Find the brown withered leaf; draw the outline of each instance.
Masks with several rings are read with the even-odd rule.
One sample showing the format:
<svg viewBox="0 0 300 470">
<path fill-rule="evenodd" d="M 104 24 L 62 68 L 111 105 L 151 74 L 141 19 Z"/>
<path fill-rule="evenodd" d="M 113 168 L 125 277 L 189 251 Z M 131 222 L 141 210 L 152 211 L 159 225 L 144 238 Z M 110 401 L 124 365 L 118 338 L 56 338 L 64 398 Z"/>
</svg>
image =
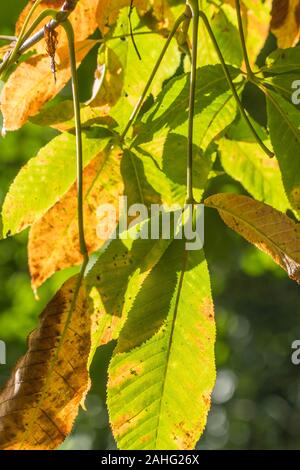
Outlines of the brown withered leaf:
<svg viewBox="0 0 300 470">
<path fill-rule="evenodd" d="M 83 261 L 79 249 L 79 244 L 77 214 L 77 199 L 76 184 L 74 184 L 68 192 L 38 221 L 32 225 L 29 236 L 28 251 L 29 263 L 33 289 L 35 290 L 56 271 L 79 264 Z M 85 236 L 88 249 L 90 253 L 98 250 L 107 239 L 100 239 L 97 233 L 97 227 L 100 222 L 97 216 L 97 207 L 102 204 L 112 204 L 116 209 L 116 220 L 118 216 L 118 208 L 119 198 L 123 193 L 124 189 L 120 167 L 122 151 L 118 148 L 101 152 L 86 168 L 83 173 L 84 187 L 84 216 Z"/>
<path fill-rule="evenodd" d="M 57 49 L 57 54 L 60 58 L 60 62 L 57 66 L 56 74 L 57 78 L 55 83 L 47 55 L 38 55 L 21 64 L 10 76 L 2 91 L 0 99 L 0 105 L 3 116 L 3 127 L 7 130 L 16 130 L 26 123 L 30 116 L 34 116 L 44 104 L 52 98 L 64 87 L 71 77 L 69 62 L 68 45 Z M 77 67 L 94 45 L 96 41 L 90 40 L 85 40 L 76 44 L 76 49 Z"/>
<path fill-rule="evenodd" d="M 76 42 L 81 41 L 89 37 L 94 32 L 97 27 L 96 16 L 96 11 L 100 0 L 79 0 L 79 1 L 75 9 L 71 14 L 69 18 L 73 26 L 76 37 Z M 31 22 L 38 17 L 41 12 L 48 8 L 60 9 L 64 2 L 64 0 L 45 0 L 37 7 L 32 17 Z M 16 25 L 16 35 L 18 35 L 29 12 L 34 2 L 30 0 L 21 13 Z M 67 38 L 63 29 L 61 27 L 57 29 L 59 47 L 67 46 Z M 42 41 L 34 45 L 34 49 L 40 54 L 46 53 L 46 44 Z M 38 26 L 37 30 L 43 26 L 42 24 Z"/>
<path fill-rule="evenodd" d="M 272 257 L 274 261 L 284 269 L 288 274 L 290 278 L 300 284 L 300 224 L 295 223 L 291 218 L 268 205 L 257 201 L 247 196 L 234 194 L 222 193 L 211 196 L 205 200 L 205 205 L 217 209 L 224 222 L 231 228 L 241 235 L 247 240 Z"/>
<path fill-rule="evenodd" d="M 300 0 L 273 0 L 271 15 L 271 29 L 277 38 L 278 47 L 283 48 L 287 48 L 296 45 L 300 38 Z"/>
<path fill-rule="evenodd" d="M 61 338 L 66 322 L 74 292 L 77 275 L 66 282 L 47 306 L 41 315 L 39 327 L 29 335 L 27 353 L 18 362 L 0 395 L 0 450 L 46 450 L 53 449 L 60 445 L 70 432 L 77 414 L 80 403 L 85 397 L 90 385 L 87 367 L 88 359 L 91 345 L 92 323 L 87 307 L 85 289 L 81 287 L 71 319 L 65 335 Z"/>
</svg>

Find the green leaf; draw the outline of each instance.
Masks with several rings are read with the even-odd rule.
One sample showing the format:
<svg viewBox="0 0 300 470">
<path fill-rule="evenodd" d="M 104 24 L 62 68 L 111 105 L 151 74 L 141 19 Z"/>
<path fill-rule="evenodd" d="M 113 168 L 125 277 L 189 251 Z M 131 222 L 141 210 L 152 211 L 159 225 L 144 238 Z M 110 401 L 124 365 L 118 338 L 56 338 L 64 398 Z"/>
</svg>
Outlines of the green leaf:
<svg viewBox="0 0 300 470">
<path fill-rule="evenodd" d="M 195 144 L 205 150 L 214 138 L 226 128 L 233 120 L 236 114 L 236 106 L 222 69 L 220 65 L 200 67 L 196 76 L 197 84 L 195 100 L 195 117 L 194 121 L 195 137 Z M 189 103 L 189 74 L 184 74 L 169 81 L 169 82 L 158 97 L 155 103 L 144 116 L 138 130 L 139 133 L 134 143 L 135 148 L 138 145 L 144 149 L 144 143 L 166 136 L 166 133 L 170 131 L 185 137 L 187 136 L 188 103 Z M 231 76 L 236 82 L 240 89 L 243 84 L 243 80 L 238 69 L 231 67 L 229 69 Z"/>
<path fill-rule="evenodd" d="M 225 5 L 217 6 L 205 1 L 205 12 L 210 19 L 210 23 L 215 35 L 216 39 L 224 57 L 226 63 L 237 66 L 240 66 L 242 62 L 242 50 L 237 25 L 235 10 L 231 5 Z M 200 18 L 199 32 L 198 37 L 199 47 L 197 53 L 197 63 L 203 65 L 211 65 L 219 63 L 219 59 L 206 29 L 201 19 Z"/>
<path fill-rule="evenodd" d="M 76 177 L 76 140 L 74 135 L 65 133 L 56 137 L 38 152 L 37 156 L 33 158 L 22 168 L 12 184 L 7 194 L 4 202 L 2 211 L 3 229 L 3 236 L 11 235 L 19 232 L 32 224 L 43 216 L 68 190 L 75 181 Z M 88 131 L 83 132 L 83 145 L 84 167 L 104 148 L 111 137 L 111 133 L 106 129 L 96 127 Z"/>
<path fill-rule="evenodd" d="M 122 238 L 118 238 L 110 241 L 100 254 L 95 263 L 86 276 L 85 282 L 88 293 L 89 301 L 89 308 L 93 318 L 93 313 L 98 312 L 97 319 L 97 324 L 93 330 L 92 344 L 90 358 L 90 363 L 97 347 L 106 344 L 110 341 L 118 338 L 121 329 L 126 319 L 128 304 L 132 304 L 133 300 L 139 289 L 139 284 L 136 285 L 136 292 L 132 291 L 129 296 L 127 286 L 134 273 L 138 270 L 142 279 L 142 273 L 146 276 L 148 271 L 155 265 L 166 249 L 170 242 L 169 240 L 159 239 L 148 239 L 134 238 L 137 229 L 137 225 L 127 231 L 122 233 Z M 142 224 L 138 224 L 140 231 L 150 222 L 145 220 Z"/>
<path fill-rule="evenodd" d="M 252 143 L 241 141 L 236 141 L 223 138 L 218 143 L 223 169 L 233 178 L 240 182 L 251 195 L 258 200 L 268 203 L 280 211 L 285 212 L 290 206 L 283 185 L 280 170 L 276 158 L 270 159 L 256 143 Z"/>
<path fill-rule="evenodd" d="M 144 273 L 134 277 L 128 287 L 128 291 L 139 289 L 122 330 L 109 368 L 108 401 L 110 419 L 114 435 L 120 449 L 181 449 L 193 449 L 204 428 L 210 404 L 210 396 L 215 380 L 214 352 L 215 328 L 208 270 L 204 258 L 203 251 L 185 251 L 185 240 L 173 240 L 160 260 L 149 272 L 145 279 Z M 143 282 L 139 283 L 140 275 Z"/>
<path fill-rule="evenodd" d="M 295 106 L 287 101 L 280 95 L 270 90 L 266 90 L 267 102 L 268 122 L 271 140 L 280 168 L 284 187 L 288 198 L 293 208 L 299 213 L 300 207 L 300 161 L 299 156 L 300 134 L 300 112 Z"/>
<path fill-rule="evenodd" d="M 299 71 L 300 67 L 300 47 L 293 47 L 291 48 L 281 49 L 277 49 L 269 55 L 266 61 L 266 67 L 263 67 L 262 70 L 269 73 L 279 74 L 288 72 L 289 73 L 293 71 Z"/>
<path fill-rule="evenodd" d="M 256 143 L 257 145 L 257 141 L 254 136 L 244 118 L 240 114 L 237 119 L 232 123 L 226 131 L 226 137 L 232 140 Z M 250 116 L 248 116 L 249 119 L 256 132 L 262 141 L 268 140 L 268 134 L 265 128 L 260 125 Z"/>
<path fill-rule="evenodd" d="M 101 49 L 98 60 L 98 68 L 100 76 L 98 79 L 100 86 L 98 95 L 96 99 L 92 100 L 91 104 L 98 104 L 101 99 L 107 100 L 107 95 L 110 94 L 115 105 L 109 113 L 118 123 L 121 129 L 127 124 L 132 111 L 145 87 L 147 81 L 165 43 L 166 39 L 160 35 L 154 33 L 147 26 L 141 26 L 139 18 L 135 10 L 133 12 L 131 18 L 133 28 L 135 35 L 135 42 L 141 56 L 141 61 L 135 50 L 129 35 L 128 8 L 123 8 L 120 14 L 117 25 L 113 34 L 119 39 L 112 39 L 107 41 L 107 45 Z M 156 96 L 161 89 L 163 82 L 174 75 L 180 63 L 180 55 L 175 38 L 171 43 L 160 67 L 153 81 L 150 91 L 152 95 Z M 107 81 L 105 83 L 105 73 L 107 77 Z M 153 41 L 155 41 L 155 47 L 153 47 Z M 109 76 L 114 72 L 112 78 Z"/>
<path fill-rule="evenodd" d="M 244 30 L 246 38 L 246 45 L 250 62 L 252 66 L 256 66 L 256 59 L 263 48 L 269 35 L 269 26 L 271 18 L 270 14 L 271 6 L 271 1 L 251 0 L 243 0 L 241 6 Z M 233 8 L 235 16 L 236 16 L 235 8 Z"/>
<path fill-rule="evenodd" d="M 131 151 L 135 164 L 144 176 L 143 182 L 146 178 L 147 183 L 158 196 L 158 202 L 171 206 L 177 204 L 183 207 L 186 197 L 186 152 L 187 140 L 181 136 L 171 132 L 164 141 L 154 140 L 148 147 L 148 151 L 146 155 L 139 146 Z M 208 176 L 212 165 L 212 152 L 208 152 L 201 154 L 198 149 L 194 146 L 194 164 L 193 168 L 194 184 L 194 193 L 196 200 L 200 200 L 206 185 Z"/>
<path fill-rule="evenodd" d="M 167 188 L 162 188 L 162 192 L 158 193 L 149 182 L 149 175 L 146 176 L 142 162 L 133 151 L 126 149 L 125 148 L 121 166 L 121 170 L 124 183 L 124 193 L 128 198 L 127 202 L 129 206 L 136 203 L 142 203 L 148 207 L 152 204 L 161 204 L 165 201 L 166 197 Z M 152 177 L 156 180 L 159 180 L 163 174 L 157 166 L 155 169 L 155 175 Z"/>
</svg>

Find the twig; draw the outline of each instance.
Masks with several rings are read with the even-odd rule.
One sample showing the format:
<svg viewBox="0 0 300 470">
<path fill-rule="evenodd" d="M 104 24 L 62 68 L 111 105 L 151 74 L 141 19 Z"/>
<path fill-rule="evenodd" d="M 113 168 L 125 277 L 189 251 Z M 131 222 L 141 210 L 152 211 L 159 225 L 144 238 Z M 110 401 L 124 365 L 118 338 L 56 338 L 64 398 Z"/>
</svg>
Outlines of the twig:
<svg viewBox="0 0 300 470">
<path fill-rule="evenodd" d="M 133 1 L 135 0 L 131 0 L 129 10 L 128 16 L 130 31 L 130 35 L 134 48 L 139 59 L 140 60 L 142 60 L 134 37 L 132 25 L 131 18 L 134 6 L 133 5 Z"/>
<path fill-rule="evenodd" d="M 61 8 L 57 13 L 55 17 L 51 20 L 32 36 L 24 41 L 18 48 L 17 51 L 15 48 L 6 55 L 5 56 L 2 63 L 0 65 L 0 73 L 4 71 L 7 66 L 18 60 L 19 56 L 25 52 L 30 49 L 40 41 L 44 39 L 44 35 L 45 27 L 46 26 L 49 31 L 51 31 L 55 29 L 68 18 L 75 8 L 79 0 L 66 0 Z M 11 60 L 13 56 L 15 60 Z"/>
</svg>

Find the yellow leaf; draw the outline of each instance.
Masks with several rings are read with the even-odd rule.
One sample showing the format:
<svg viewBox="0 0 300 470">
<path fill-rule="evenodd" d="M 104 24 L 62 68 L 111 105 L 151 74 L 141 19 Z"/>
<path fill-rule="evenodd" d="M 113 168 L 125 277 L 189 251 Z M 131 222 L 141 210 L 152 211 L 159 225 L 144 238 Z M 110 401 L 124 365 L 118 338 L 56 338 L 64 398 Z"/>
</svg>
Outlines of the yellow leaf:
<svg viewBox="0 0 300 470">
<path fill-rule="evenodd" d="M 5 45 L 0 47 L 0 60 L 2 61 L 5 56 L 11 49 L 11 45 L 9 44 L 10 45 Z"/>
<path fill-rule="evenodd" d="M 247 29 L 246 40 L 249 58 L 253 65 L 255 64 L 258 55 L 261 50 L 262 49 L 269 34 L 270 15 L 271 5 L 271 0 L 267 0 L 263 2 L 262 0 L 245 0 L 246 10 L 246 15 Z"/>
<path fill-rule="evenodd" d="M 290 278 L 300 284 L 300 224 L 296 223 L 286 215 L 278 211 L 266 204 L 257 201 L 247 196 L 241 195 L 224 193 L 211 196 L 205 200 L 205 205 L 217 209 L 224 222 L 231 228 L 241 235 L 247 240 L 272 257 L 274 261 L 284 269 L 288 274 Z"/>
<path fill-rule="evenodd" d="M 271 23 L 271 29 L 277 38 L 278 47 L 283 48 L 290 47 L 296 45 L 300 37 L 299 33 L 300 21 L 300 0 L 273 0 L 271 16 L 272 16 Z"/>
<path fill-rule="evenodd" d="M 124 7 L 130 7 L 131 0 L 101 0 L 98 5 L 96 16 L 99 28 L 104 33 L 108 33 L 109 29 L 117 20 L 120 9 Z M 147 10 L 148 0 L 133 0 L 133 6 L 137 8 L 140 12 L 144 12 Z"/>
<path fill-rule="evenodd" d="M 84 286 L 80 289 L 76 305 L 64 337 L 62 336 L 73 297 L 77 275 L 66 282 L 47 306 L 41 316 L 39 327 L 30 334 L 28 342 L 28 351 L 17 363 L 6 385 L 0 395 L 0 448 L 7 450 L 24 450 L 53 449 L 60 445 L 70 432 L 77 414 L 80 403 L 84 398 L 90 386 L 87 365 L 91 345 L 92 323 L 87 307 Z"/>
<path fill-rule="evenodd" d="M 82 259 L 79 249 L 77 210 L 76 183 L 71 188 L 40 220 L 33 224 L 30 232 L 28 249 L 29 263 L 33 289 L 35 290 L 56 271 L 72 266 L 80 264 Z M 100 222 L 97 218 L 97 208 L 102 204 L 112 204 L 116 209 L 116 221 L 118 217 L 118 208 L 119 198 L 123 193 L 124 187 L 120 172 L 120 166 L 122 154 L 121 150 L 116 148 L 112 151 L 103 152 L 98 156 L 85 168 L 83 176 L 84 186 L 84 214 L 85 236 L 88 249 L 90 253 L 99 249 L 106 240 L 97 237 L 97 226 Z"/>
<path fill-rule="evenodd" d="M 124 83 L 124 68 L 120 59 L 112 49 L 104 46 L 98 55 L 98 65 L 95 74 L 95 78 L 93 96 L 88 104 L 94 107 L 114 106 L 122 94 Z"/>
<path fill-rule="evenodd" d="M 66 84 L 70 80 L 71 76 L 69 61 L 68 46 L 64 46 L 56 51 L 60 59 L 60 63 L 57 67 L 57 81 L 55 83 L 47 55 L 38 55 L 31 58 L 26 62 L 22 63 L 12 74 L 9 78 L 2 91 L 0 99 L 1 107 L 1 111 L 3 115 L 3 127 L 7 130 L 14 130 L 18 129 L 25 124 L 29 117 L 34 116 L 44 104 L 56 95 Z M 85 40 L 76 44 L 76 49 L 77 67 L 94 45 L 96 41 L 90 40 Z"/>
<path fill-rule="evenodd" d="M 270 22 L 270 13 L 272 0 L 242 0 L 240 4 L 244 30 L 246 41 L 248 56 L 251 63 L 254 67 L 258 55 L 261 50 L 262 49 L 269 34 Z M 235 6 L 235 0 L 225 0 L 225 3 L 229 4 L 234 10 L 234 14 L 236 17 Z"/>
<path fill-rule="evenodd" d="M 79 0 L 75 9 L 71 14 L 69 18 L 73 26 L 75 33 L 76 42 L 84 40 L 94 32 L 97 27 L 96 16 L 96 11 L 98 6 L 99 0 Z M 31 23 L 38 17 L 41 12 L 48 8 L 60 9 L 64 2 L 64 0 L 45 0 L 37 7 L 31 19 Z M 16 25 L 16 35 L 18 35 L 29 12 L 34 2 L 31 0 L 25 7 L 20 15 Z M 67 38 L 62 28 L 57 28 L 58 36 L 58 47 L 62 47 L 67 45 Z M 34 48 L 38 53 L 42 54 L 46 52 L 45 41 L 41 41 L 35 45 Z M 41 24 L 36 30 L 40 29 L 43 25 Z"/>
<path fill-rule="evenodd" d="M 158 30 L 167 29 L 173 21 L 173 16 L 169 6 L 167 0 L 133 0 L 133 5 L 141 16 L 145 15 L 146 12 L 152 12 L 153 19 L 156 24 L 152 24 L 153 28 Z M 109 29 L 116 22 L 120 9 L 126 7 L 130 8 L 131 0 L 103 0 L 99 2 L 97 13 L 97 19 L 99 28 L 103 33 L 107 33 Z"/>
</svg>

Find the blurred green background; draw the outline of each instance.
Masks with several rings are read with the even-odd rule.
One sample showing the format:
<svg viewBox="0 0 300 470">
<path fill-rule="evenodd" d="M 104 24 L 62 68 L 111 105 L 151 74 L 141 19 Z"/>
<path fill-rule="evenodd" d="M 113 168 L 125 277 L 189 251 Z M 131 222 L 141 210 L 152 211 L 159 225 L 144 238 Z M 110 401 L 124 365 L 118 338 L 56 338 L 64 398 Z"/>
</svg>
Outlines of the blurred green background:
<svg viewBox="0 0 300 470">
<path fill-rule="evenodd" d="M 218 376 L 207 426 L 198 448 L 213 449 L 300 449 L 300 366 L 291 364 L 292 342 L 300 337 L 299 287 L 266 257 L 224 226 L 217 214 L 207 209 L 205 246 L 210 267 L 216 311 L 217 331 L 216 355 Z M 4 384 L 16 360 L 26 351 L 26 336 L 36 326 L 38 314 L 66 277 L 70 276 L 70 271 L 55 275 L 40 291 L 40 300 L 36 301 L 32 294 L 27 266 L 27 233 L 0 242 L 0 338 L 7 343 L 7 365 L 0 365 L 0 387 Z M 107 365 L 114 345 L 110 345 L 98 351 L 92 367 L 93 387 L 87 398 L 87 411 L 81 410 L 71 436 L 63 443 L 62 449 L 114 449 L 115 445 L 109 428 L 105 403 L 105 389 Z M 44 144 L 52 138 L 55 132 L 31 125 L 27 125 L 17 133 L 10 133 L 0 141 L 0 199 L 1 203 L 10 184 L 22 165 Z M 27 0 L 12 0 L 1 3 L 0 34 L 13 34 L 15 20 Z M 221 191 L 243 192 L 242 188 L 227 176 L 220 176 L 214 180 L 208 192 Z M 80 75 L 83 99 L 88 97 L 91 85 L 90 80 L 94 58 L 93 54 L 85 61 Z M 263 122 L 264 112 L 263 103 L 260 109 L 254 109 L 256 117 Z M 249 90 L 244 99 L 253 102 L 253 92 Z M 70 92 L 68 86 L 63 93 L 67 96 Z"/>
</svg>

